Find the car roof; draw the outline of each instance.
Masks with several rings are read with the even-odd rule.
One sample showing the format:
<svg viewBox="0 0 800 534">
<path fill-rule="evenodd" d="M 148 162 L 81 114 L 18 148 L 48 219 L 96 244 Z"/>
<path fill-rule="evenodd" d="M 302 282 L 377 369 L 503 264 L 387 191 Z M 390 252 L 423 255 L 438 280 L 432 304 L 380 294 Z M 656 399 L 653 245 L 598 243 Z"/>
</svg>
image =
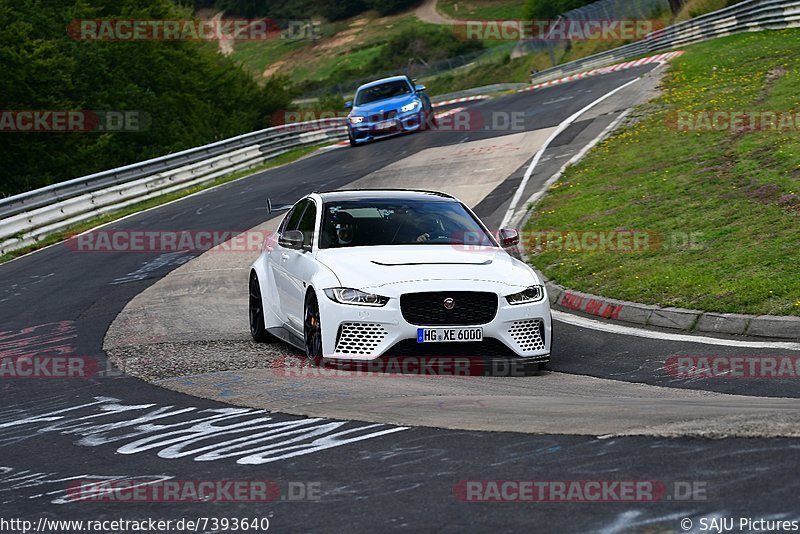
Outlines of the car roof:
<svg viewBox="0 0 800 534">
<path fill-rule="evenodd" d="M 317 192 L 323 202 L 328 201 L 356 200 L 373 199 L 402 200 L 433 200 L 457 202 L 456 198 L 448 194 L 436 191 L 397 189 L 354 189 L 352 190 L 343 190 L 323 192 Z"/>
<path fill-rule="evenodd" d="M 385 78 L 377 80 L 364 84 L 359 87 L 357 91 L 370 87 L 378 85 L 389 82 L 402 80 L 410 82 L 410 80 L 407 76 L 403 75 L 396 76 Z"/>
</svg>

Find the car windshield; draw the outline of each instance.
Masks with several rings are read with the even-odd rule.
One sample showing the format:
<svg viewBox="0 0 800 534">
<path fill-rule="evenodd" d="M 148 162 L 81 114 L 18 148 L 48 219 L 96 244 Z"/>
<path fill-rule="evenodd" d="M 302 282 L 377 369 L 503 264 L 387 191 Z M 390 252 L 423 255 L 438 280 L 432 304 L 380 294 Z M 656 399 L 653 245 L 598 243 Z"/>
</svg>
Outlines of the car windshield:
<svg viewBox="0 0 800 534">
<path fill-rule="evenodd" d="M 394 97 L 412 93 L 412 89 L 405 80 L 396 80 L 365 88 L 359 91 L 355 101 L 355 106 L 364 105 L 373 102 Z"/>
<path fill-rule="evenodd" d="M 440 200 L 364 200 L 325 202 L 323 209 L 322 226 L 320 234 L 320 248 L 393 245 L 441 245 L 496 246 L 496 244 L 470 212 L 459 202 Z"/>
</svg>

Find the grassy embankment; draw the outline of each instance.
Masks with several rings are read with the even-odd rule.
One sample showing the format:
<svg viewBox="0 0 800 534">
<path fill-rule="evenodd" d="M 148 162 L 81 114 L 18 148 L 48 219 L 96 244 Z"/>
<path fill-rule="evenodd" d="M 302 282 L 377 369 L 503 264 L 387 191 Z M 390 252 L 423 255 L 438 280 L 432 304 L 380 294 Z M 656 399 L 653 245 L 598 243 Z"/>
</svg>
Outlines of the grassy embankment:
<svg viewBox="0 0 800 534">
<path fill-rule="evenodd" d="M 675 60 L 663 83 L 663 94 L 638 111 L 643 118 L 603 142 L 578 165 L 569 169 L 535 210 L 527 229 L 598 230 L 631 229 L 655 232 L 670 244 L 674 235 L 695 234 L 698 246 L 689 248 L 672 246 L 636 253 L 570 252 L 551 249 L 532 256 L 531 262 L 551 278 L 568 287 L 613 298 L 712 311 L 786 315 L 800 315 L 800 126 L 788 131 L 680 131 L 672 125 L 677 112 L 720 111 L 800 112 L 800 30 L 786 30 L 738 35 L 688 47 L 685 55 Z"/>
</svg>

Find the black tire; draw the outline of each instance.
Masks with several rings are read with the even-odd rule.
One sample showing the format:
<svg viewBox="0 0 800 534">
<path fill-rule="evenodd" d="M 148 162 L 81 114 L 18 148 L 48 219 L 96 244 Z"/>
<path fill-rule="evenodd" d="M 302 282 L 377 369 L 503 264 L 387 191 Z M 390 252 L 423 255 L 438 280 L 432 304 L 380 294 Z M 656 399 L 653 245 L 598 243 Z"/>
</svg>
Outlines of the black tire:
<svg viewBox="0 0 800 534">
<path fill-rule="evenodd" d="M 423 112 L 420 117 L 420 130 L 423 131 L 429 130 L 431 126 L 430 121 L 431 120 L 430 115 L 424 112 Z"/>
<path fill-rule="evenodd" d="M 260 285 L 256 273 L 252 272 L 250 277 L 249 286 L 249 316 L 250 332 L 254 341 L 259 342 L 266 342 L 271 341 L 275 338 L 265 329 L 263 303 L 261 296 Z"/>
<path fill-rule="evenodd" d="M 355 147 L 358 146 L 351 132 L 348 129 L 348 137 L 349 143 L 351 147 Z"/>
<path fill-rule="evenodd" d="M 304 310 L 304 338 L 307 358 L 310 363 L 316 366 L 321 365 L 323 360 L 323 354 L 320 315 L 317 299 L 312 290 L 306 295 Z"/>
</svg>

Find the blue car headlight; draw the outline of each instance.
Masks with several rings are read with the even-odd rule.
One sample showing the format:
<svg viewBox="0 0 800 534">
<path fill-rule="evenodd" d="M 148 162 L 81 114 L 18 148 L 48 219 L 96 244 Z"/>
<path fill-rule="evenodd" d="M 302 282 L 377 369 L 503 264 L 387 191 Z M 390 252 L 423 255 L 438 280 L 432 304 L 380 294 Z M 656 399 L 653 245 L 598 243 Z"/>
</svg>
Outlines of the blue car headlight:
<svg viewBox="0 0 800 534">
<path fill-rule="evenodd" d="M 420 102 L 415 100 L 415 101 L 406 105 L 401 107 L 400 110 L 401 113 L 404 113 L 416 110 L 420 107 Z"/>
<path fill-rule="evenodd" d="M 538 302 L 544 299 L 545 295 L 544 287 L 537 285 L 533 286 L 529 287 L 523 291 L 515 294 L 509 295 L 505 297 L 508 303 L 512 305 L 526 304 Z"/>
<path fill-rule="evenodd" d="M 361 116 L 350 116 L 349 115 L 348 120 L 351 124 L 359 124 L 363 122 L 365 118 Z"/>
</svg>

